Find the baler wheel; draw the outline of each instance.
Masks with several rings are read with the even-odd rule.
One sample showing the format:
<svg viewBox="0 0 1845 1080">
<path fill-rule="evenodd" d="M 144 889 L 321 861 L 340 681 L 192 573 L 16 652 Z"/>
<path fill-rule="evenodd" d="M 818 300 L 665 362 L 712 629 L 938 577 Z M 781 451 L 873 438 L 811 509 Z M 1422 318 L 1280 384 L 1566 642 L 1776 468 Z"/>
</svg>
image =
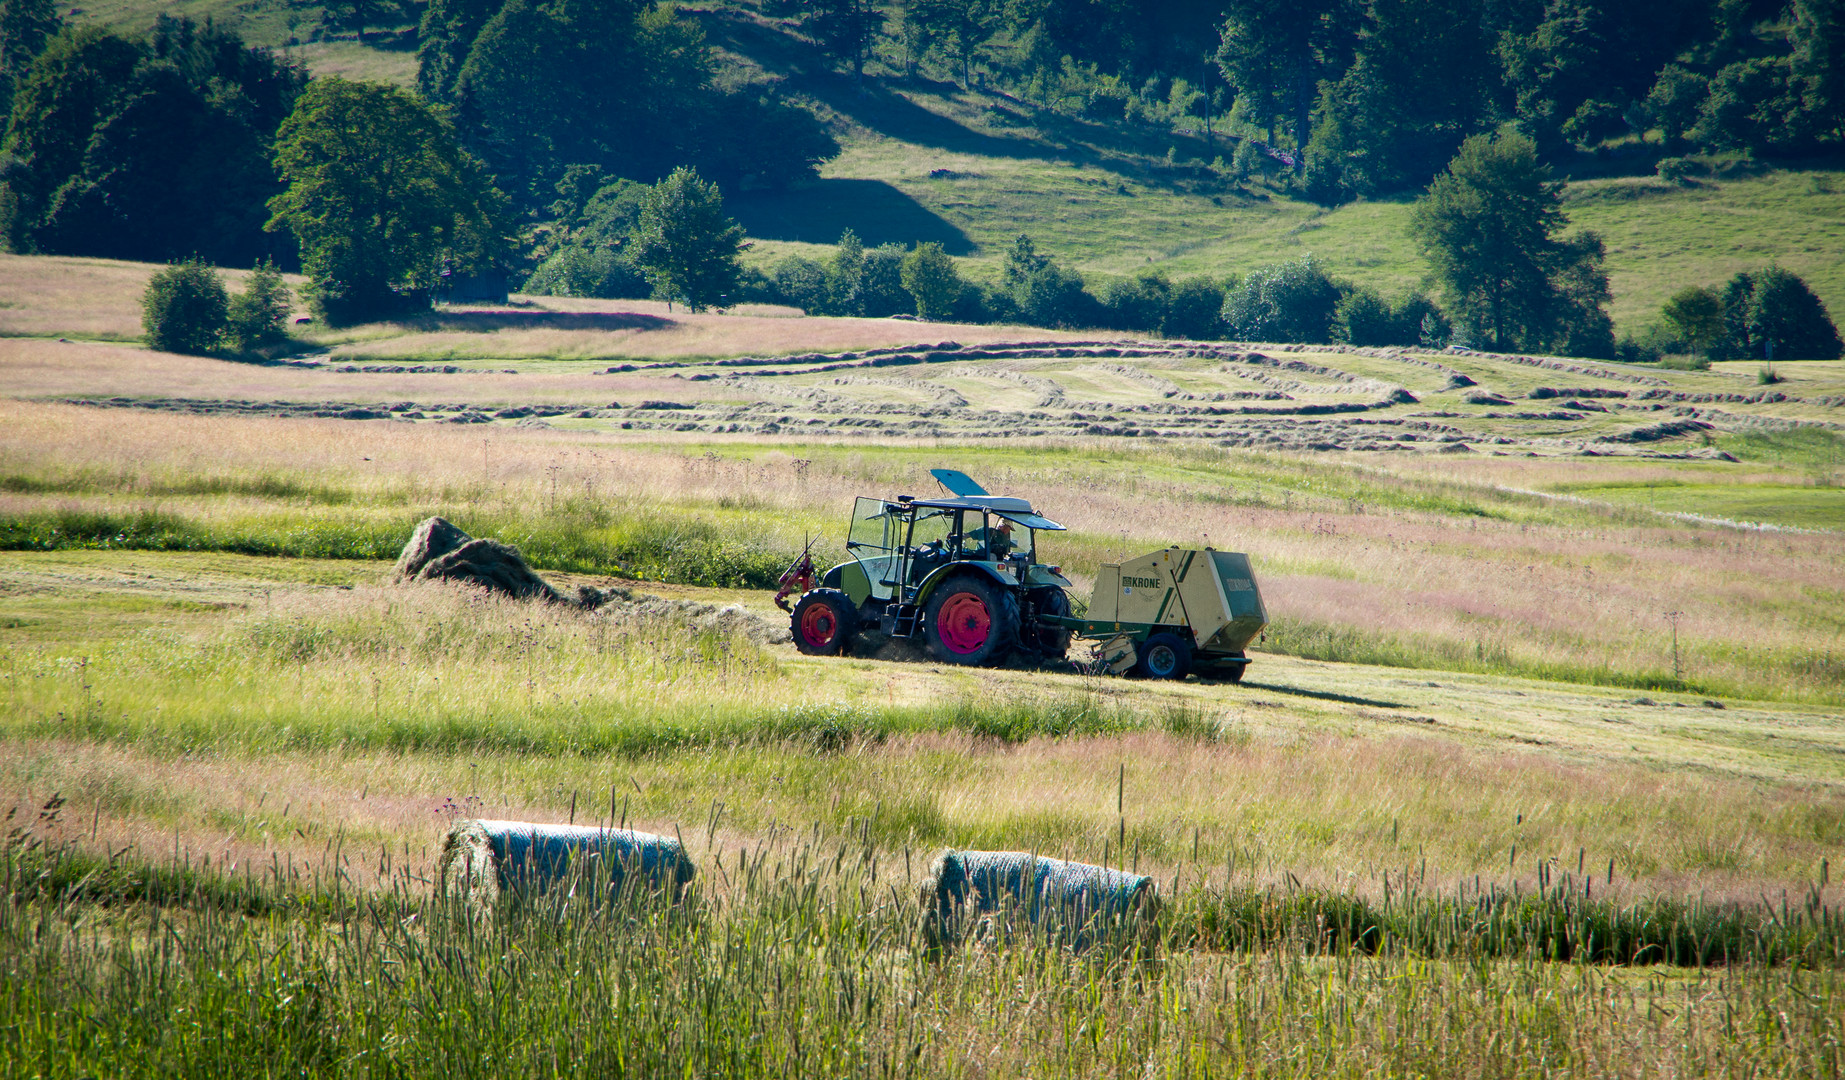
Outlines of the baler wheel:
<svg viewBox="0 0 1845 1080">
<path fill-rule="evenodd" d="M 1135 671 L 1144 677 L 1173 680 L 1183 679 L 1190 670 L 1192 659 L 1191 645 L 1178 635 L 1169 632 L 1151 635 L 1139 649 Z"/>
</svg>

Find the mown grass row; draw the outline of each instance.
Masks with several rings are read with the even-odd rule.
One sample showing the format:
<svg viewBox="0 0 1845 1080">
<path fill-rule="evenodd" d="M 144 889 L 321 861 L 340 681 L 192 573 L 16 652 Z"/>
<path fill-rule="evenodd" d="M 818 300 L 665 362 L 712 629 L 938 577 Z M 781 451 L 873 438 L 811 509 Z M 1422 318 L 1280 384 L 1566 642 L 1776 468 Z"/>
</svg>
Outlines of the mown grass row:
<svg viewBox="0 0 1845 1080">
<path fill-rule="evenodd" d="M 120 868 L 65 850 L 33 849 L 16 829 L 0 872 L 0 1014 L 10 1071 L 35 1075 L 247 1075 L 254 1062 L 273 1075 L 430 1076 L 578 1075 L 871 1076 L 1369 1075 L 1731 1074 L 1834 1077 L 1842 1066 L 1841 924 L 1834 912 L 1702 912 L 1661 902 L 1579 911 L 1553 896 L 1476 906 L 1406 896 L 1376 909 L 1345 897 L 1194 887 L 1170 907 L 1163 951 L 1137 961 L 1098 950 L 1080 955 L 1023 938 L 934 958 L 923 946 L 909 875 L 894 858 L 854 839 L 804 836 L 711 854 L 688 902 L 674 909 L 629 896 L 606 908 L 558 898 L 487 918 L 432 895 L 427 881 L 377 852 L 389 884 L 368 893 L 331 874 L 280 864 L 224 875 L 192 865 Z M 1556 926 L 1609 926 L 1611 948 L 1560 950 Z M 1739 949 L 1672 951 L 1682 936 L 1738 943 Z M 1675 958 L 1727 965 L 1678 972 L 1650 965 Z"/>
</svg>

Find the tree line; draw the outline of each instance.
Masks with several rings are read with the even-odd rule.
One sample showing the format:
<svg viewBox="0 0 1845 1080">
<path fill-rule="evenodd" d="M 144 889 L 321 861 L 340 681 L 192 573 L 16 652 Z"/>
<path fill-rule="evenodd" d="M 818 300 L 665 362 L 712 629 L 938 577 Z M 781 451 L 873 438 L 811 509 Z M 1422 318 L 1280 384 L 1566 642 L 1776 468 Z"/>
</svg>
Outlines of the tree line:
<svg viewBox="0 0 1845 1080">
<path fill-rule="evenodd" d="M 1218 130 L 1262 138 L 1297 167 L 1303 190 L 1323 203 L 1423 187 L 1471 136 L 1512 124 L 1548 162 L 1650 135 L 1662 152 L 1741 151 L 1770 157 L 1838 152 L 1845 143 L 1845 4 L 1837 0 L 913 0 L 764 0 L 765 9 L 791 17 L 821 52 L 859 72 L 873 56 L 903 72 L 927 71 L 968 85 L 989 84 L 1061 113 L 1211 134 Z"/>
</svg>

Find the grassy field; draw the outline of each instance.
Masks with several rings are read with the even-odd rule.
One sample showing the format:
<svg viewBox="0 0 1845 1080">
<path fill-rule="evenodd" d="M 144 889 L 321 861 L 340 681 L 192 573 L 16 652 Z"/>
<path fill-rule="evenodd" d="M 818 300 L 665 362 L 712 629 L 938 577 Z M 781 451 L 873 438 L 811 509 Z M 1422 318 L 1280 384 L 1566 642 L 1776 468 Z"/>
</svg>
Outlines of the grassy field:
<svg viewBox="0 0 1845 1080">
<path fill-rule="evenodd" d="M 111 550 L 5 553 L 0 668 L 6 679 L 0 787 L 12 794 L 0 909 L 8 1069 L 27 1074 L 281 1071 L 355 1075 L 609 1069 L 779 1076 L 832 1072 L 929 1076 L 1416 1072 L 1421 1075 L 1684 1072 L 1803 1076 L 1836 1070 L 1845 939 L 1825 867 L 1845 852 L 1844 728 L 1837 709 L 1602 690 L 1496 676 L 1439 675 L 1265 656 L 1242 686 L 1156 685 L 1016 670 L 960 671 L 927 664 L 809 659 L 738 637 L 476 598 L 440 586 L 380 587 L 381 564 Z M 1169 899 L 1158 957 L 1128 965 L 1024 943 L 932 960 L 917 937 L 913 880 L 941 845 L 1028 848 L 1151 872 Z M 625 821 L 685 837 L 701 874 L 687 908 L 542 906 L 483 922 L 429 896 L 433 847 L 457 812 L 527 820 Z M 766 608 L 763 593 L 657 587 L 672 595 Z"/>
<path fill-rule="evenodd" d="M 1837 534 L 1702 527 L 1669 514 L 1583 495 L 1542 494 L 1585 480 L 1583 459 L 1292 454 L 1100 438 L 922 446 L 894 439 L 715 439 L 701 435 L 178 413 L 0 402 L 0 1020 L 19 1035 L 0 1056 L 20 1076 L 274 1071 L 399 1076 L 513 1071 L 949 1076 L 1661 1072 L 1807 1076 L 1839 1067 L 1844 928 L 1831 866 L 1845 856 L 1845 669 Z M 1045 541 L 1081 584 L 1101 560 L 1200 538 L 1253 553 L 1275 625 L 1242 684 L 1148 683 L 1014 667 L 807 657 L 760 632 L 783 618 L 762 591 L 805 534 L 823 535 L 829 559 L 848 498 L 928 489 L 922 468 L 954 465 L 1028 498 L 1073 529 Z M 1166 897 L 1157 956 L 1127 963 L 1020 941 L 933 960 L 918 938 L 914 882 L 940 848 L 1026 848 L 1153 874 Z M 614 819 L 684 837 L 700 873 L 683 910 L 542 905 L 481 922 L 430 895 L 441 832 L 460 814 L 538 821 Z M 561 588 L 647 576 L 637 587 L 673 600 L 739 606 L 727 630 L 646 607 L 592 613 L 386 582 L 387 559 L 429 512 L 516 542 Z M 1835 444 L 1812 430 L 1722 436 L 1743 463 L 1596 459 L 1602 487 L 1695 480 L 1718 491 L 1792 485 L 1836 467 Z M 147 390 L 187 369 L 115 348 Z M 222 365 L 218 370 L 358 380 L 357 374 Z"/>
</svg>

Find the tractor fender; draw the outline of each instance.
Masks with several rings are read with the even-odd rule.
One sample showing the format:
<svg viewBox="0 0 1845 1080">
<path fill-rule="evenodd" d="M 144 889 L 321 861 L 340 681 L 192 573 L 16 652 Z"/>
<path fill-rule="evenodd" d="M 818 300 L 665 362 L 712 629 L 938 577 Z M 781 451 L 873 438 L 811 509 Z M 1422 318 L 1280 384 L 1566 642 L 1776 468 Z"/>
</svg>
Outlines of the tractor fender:
<svg viewBox="0 0 1845 1080">
<path fill-rule="evenodd" d="M 964 574 L 977 573 L 988 578 L 1001 587 L 1014 591 L 1019 587 L 1016 579 L 999 573 L 990 566 L 975 562 L 951 562 L 932 572 L 918 587 L 914 602 L 919 606 L 924 605 L 939 585 L 951 577 Z"/>
<path fill-rule="evenodd" d="M 838 589 L 846 593 L 855 605 L 863 605 L 873 594 L 870 581 L 860 563 L 856 561 L 847 561 L 828 570 L 821 580 L 822 587 Z"/>
</svg>

